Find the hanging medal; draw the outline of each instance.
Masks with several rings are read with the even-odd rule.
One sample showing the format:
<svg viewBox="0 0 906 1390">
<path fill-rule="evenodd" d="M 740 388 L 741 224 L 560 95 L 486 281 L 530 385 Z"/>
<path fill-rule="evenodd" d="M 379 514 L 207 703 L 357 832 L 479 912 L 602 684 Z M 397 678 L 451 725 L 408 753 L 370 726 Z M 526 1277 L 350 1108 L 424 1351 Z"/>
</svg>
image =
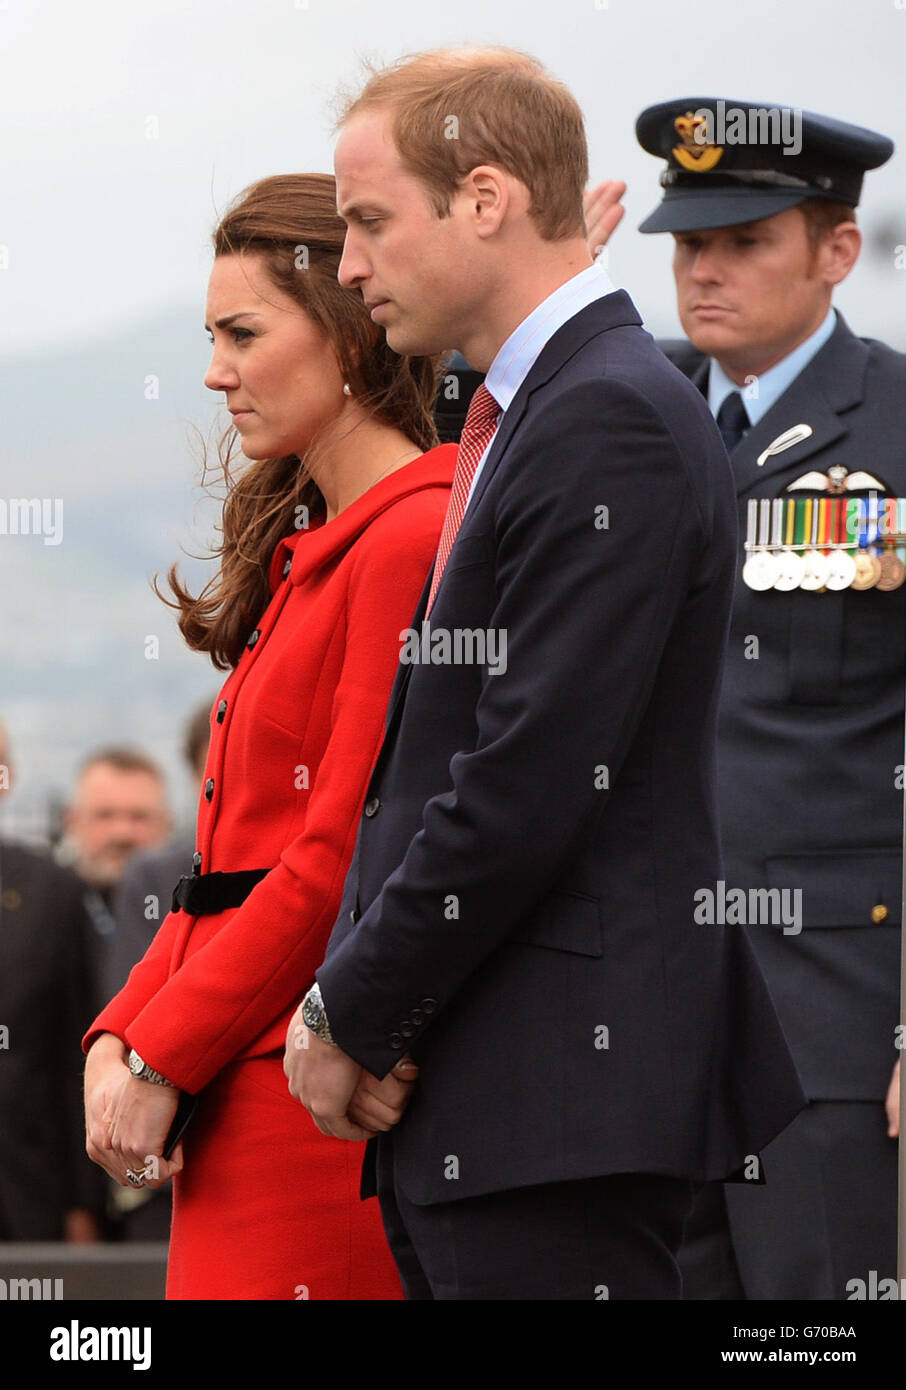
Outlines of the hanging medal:
<svg viewBox="0 0 906 1390">
<path fill-rule="evenodd" d="M 819 521 L 820 511 L 819 502 L 827 499 L 805 498 L 805 533 L 809 547 L 805 552 L 803 558 L 804 563 L 800 586 L 804 591 L 818 591 L 824 587 L 829 568 L 828 560 L 818 547 L 819 539 Z"/>
<path fill-rule="evenodd" d="M 804 567 L 803 556 L 792 548 L 795 539 L 794 524 L 794 514 L 795 500 L 778 497 L 772 501 L 772 545 L 776 547 L 775 556 L 777 571 L 773 587 L 778 590 L 786 592 L 799 588 Z"/>
<path fill-rule="evenodd" d="M 897 531 L 898 498 L 885 498 L 879 516 L 879 531 L 886 543 L 879 556 L 881 574 L 877 582 L 877 589 L 888 592 L 900 587 L 906 579 L 906 566 L 898 555 L 892 541 Z"/>
<path fill-rule="evenodd" d="M 771 511 L 771 498 L 749 499 L 747 514 L 747 535 L 745 547 L 749 554 L 742 571 L 742 577 L 747 586 L 756 591 L 764 591 L 773 588 L 777 572 L 777 561 L 767 548 L 770 543 Z"/>
</svg>

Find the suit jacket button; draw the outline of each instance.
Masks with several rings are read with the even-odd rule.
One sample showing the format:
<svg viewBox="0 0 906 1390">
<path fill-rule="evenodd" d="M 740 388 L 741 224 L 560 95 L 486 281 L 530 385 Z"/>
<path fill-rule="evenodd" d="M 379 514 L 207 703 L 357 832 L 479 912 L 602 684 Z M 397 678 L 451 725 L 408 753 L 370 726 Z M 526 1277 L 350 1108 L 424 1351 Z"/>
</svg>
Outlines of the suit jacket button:
<svg viewBox="0 0 906 1390">
<path fill-rule="evenodd" d="M 886 920 L 889 915 L 889 910 L 885 904 L 878 904 L 872 908 L 871 917 L 873 923 L 878 924 Z"/>
<path fill-rule="evenodd" d="M 248 649 L 253 648 L 257 642 L 260 636 L 260 630 L 255 629 L 252 633 L 246 644 Z"/>
<path fill-rule="evenodd" d="M 204 795 L 206 800 L 210 802 L 212 799 L 214 791 L 214 778 L 208 778 L 205 784 Z"/>
<path fill-rule="evenodd" d="M 404 1045 L 404 1040 L 400 1033 L 394 1033 L 389 1036 L 388 1042 L 390 1047 L 395 1050 L 400 1050 Z"/>
<path fill-rule="evenodd" d="M 223 699 L 218 703 L 216 715 L 216 722 L 223 723 L 223 722 L 227 708 L 227 701 Z"/>
<path fill-rule="evenodd" d="M 415 1035 L 416 1029 L 415 1027 L 411 1022 L 405 1021 L 399 1027 L 400 1034 L 407 1039 Z"/>
<path fill-rule="evenodd" d="M 381 805 L 379 797 L 374 796 L 367 801 L 364 808 L 364 813 L 366 817 L 371 818 L 375 816 Z"/>
<path fill-rule="evenodd" d="M 202 860 L 202 856 L 200 852 L 196 851 L 193 855 L 192 864 L 193 873 L 199 874 L 201 870 Z"/>
<path fill-rule="evenodd" d="M 354 907 L 349 914 L 351 923 L 355 925 L 359 919 L 360 914 L 358 908 Z"/>
<path fill-rule="evenodd" d="M 423 1010 L 416 1008 L 411 1011 L 410 1018 L 411 1022 L 417 1027 L 419 1027 L 425 1022 L 425 1014 Z"/>
<path fill-rule="evenodd" d="M 430 998 L 425 998 L 420 1003 L 419 1007 L 424 1013 L 429 1015 L 435 1013 L 437 1006 L 437 1000 Z"/>
</svg>

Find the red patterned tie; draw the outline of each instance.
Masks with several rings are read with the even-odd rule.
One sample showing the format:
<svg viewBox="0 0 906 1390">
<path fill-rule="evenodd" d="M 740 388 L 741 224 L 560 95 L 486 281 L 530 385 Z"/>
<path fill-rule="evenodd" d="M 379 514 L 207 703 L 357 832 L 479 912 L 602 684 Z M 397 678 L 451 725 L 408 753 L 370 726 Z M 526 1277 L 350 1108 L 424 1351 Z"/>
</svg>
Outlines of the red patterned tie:
<svg viewBox="0 0 906 1390">
<path fill-rule="evenodd" d="M 430 612 L 444 570 L 463 519 L 471 485 L 479 462 L 497 428 L 500 406 L 483 384 L 476 389 L 471 401 L 460 440 L 449 505 L 439 543 L 426 614 Z"/>
</svg>

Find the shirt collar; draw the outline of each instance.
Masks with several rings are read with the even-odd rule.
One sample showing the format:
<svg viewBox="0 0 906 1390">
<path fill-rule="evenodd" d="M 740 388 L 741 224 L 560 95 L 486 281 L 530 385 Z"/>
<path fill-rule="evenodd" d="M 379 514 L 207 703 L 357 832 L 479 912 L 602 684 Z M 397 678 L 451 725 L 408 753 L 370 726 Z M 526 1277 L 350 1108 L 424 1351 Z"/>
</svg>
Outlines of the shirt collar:
<svg viewBox="0 0 906 1390">
<path fill-rule="evenodd" d="M 547 342 L 568 320 L 597 299 L 614 292 L 615 287 L 602 267 L 594 263 L 568 280 L 540 303 L 514 330 L 498 351 L 487 373 L 484 384 L 504 413 L 510 404 Z"/>
</svg>

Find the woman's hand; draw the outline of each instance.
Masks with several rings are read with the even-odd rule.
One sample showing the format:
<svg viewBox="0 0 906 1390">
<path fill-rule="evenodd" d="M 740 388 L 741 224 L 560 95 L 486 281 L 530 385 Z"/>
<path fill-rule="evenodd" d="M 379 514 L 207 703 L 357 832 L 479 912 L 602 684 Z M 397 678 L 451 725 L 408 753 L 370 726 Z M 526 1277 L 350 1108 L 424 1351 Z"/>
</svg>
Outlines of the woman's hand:
<svg viewBox="0 0 906 1390">
<path fill-rule="evenodd" d="M 103 1168 L 121 1185 L 128 1186 L 121 1163 L 113 1155 L 109 1139 L 110 1124 L 119 1092 L 130 1075 L 126 1060 L 128 1054 L 123 1042 L 113 1034 L 105 1033 L 96 1040 L 87 1054 L 84 1078 L 84 1096 L 86 1127 L 86 1151 L 90 1159 Z"/>
<path fill-rule="evenodd" d="M 116 1167 L 112 1174 L 122 1186 L 132 1185 L 125 1175 L 127 1169 L 145 1174 L 144 1187 L 158 1188 L 183 1168 L 182 1145 L 178 1145 L 169 1162 L 163 1158 L 163 1149 L 178 1106 L 180 1091 L 174 1086 L 165 1086 L 137 1078 L 130 1073 L 117 1094 L 111 1119 L 109 1139 L 111 1154 Z"/>
<path fill-rule="evenodd" d="M 178 1146 L 168 1163 L 162 1157 L 163 1146 L 178 1103 L 179 1093 L 175 1087 L 158 1086 L 133 1077 L 126 1062 L 127 1048 L 114 1034 L 102 1034 L 88 1052 L 85 1073 L 86 1151 L 121 1187 L 133 1186 L 126 1177 L 127 1167 L 137 1172 L 152 1168 L 143 1185 L 158 1187 L 182 1168 L 182 1144 Z"/>
</svg>

